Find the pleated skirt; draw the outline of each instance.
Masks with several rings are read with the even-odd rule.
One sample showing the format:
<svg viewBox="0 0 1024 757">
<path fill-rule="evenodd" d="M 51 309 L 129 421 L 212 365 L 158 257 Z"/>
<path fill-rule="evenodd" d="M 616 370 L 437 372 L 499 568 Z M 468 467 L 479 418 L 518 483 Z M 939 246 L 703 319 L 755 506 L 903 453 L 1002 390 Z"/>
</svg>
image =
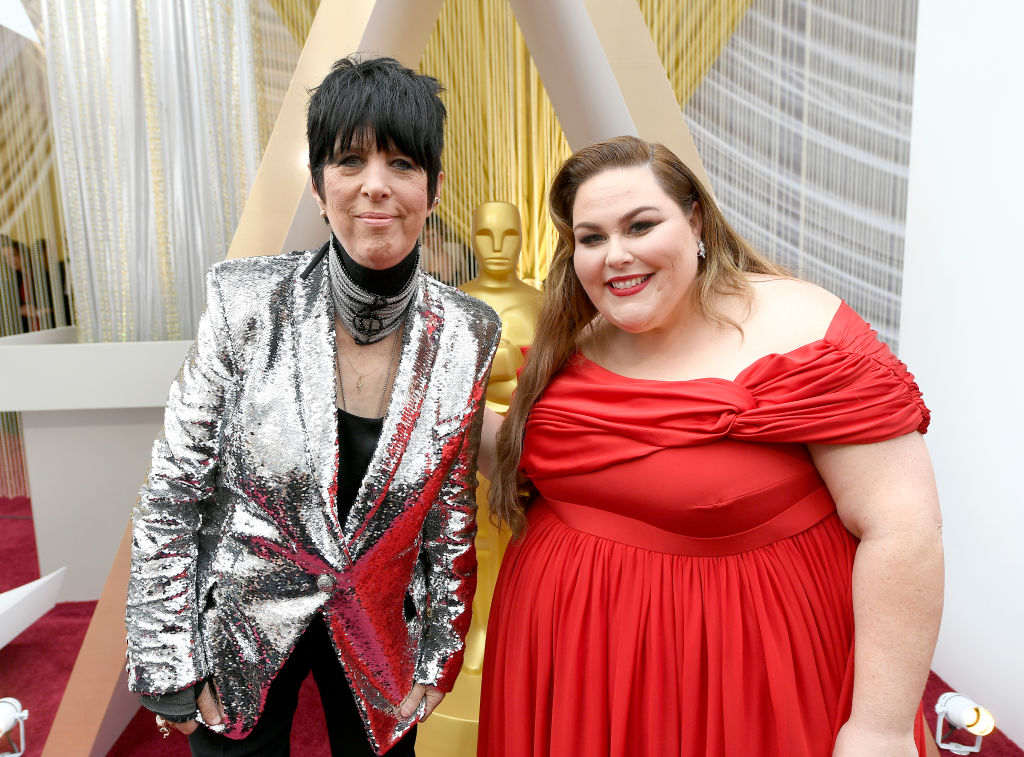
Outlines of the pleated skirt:
<svg viewBox="0 0 1024 757">
<path fill-rule="evenodd" d="M 488 623 L 478 753 L 482 757 L 681 755 L 700 757 L 828 757 L 840 727 L 849 718 L 853 671 L 852 565 L 857 543 L 834 513 L 800 533 L 743 553 L 715 556 L 669 554 L 632 543 L 627 529 L 614 539 L 571 528 L 543 501 L 530 509 L 525 536 L 510 545 L 503 562 Z M 923 756 L 923 719 L 919 711 L 917 727 L 919 750 Z"/>
</svg>

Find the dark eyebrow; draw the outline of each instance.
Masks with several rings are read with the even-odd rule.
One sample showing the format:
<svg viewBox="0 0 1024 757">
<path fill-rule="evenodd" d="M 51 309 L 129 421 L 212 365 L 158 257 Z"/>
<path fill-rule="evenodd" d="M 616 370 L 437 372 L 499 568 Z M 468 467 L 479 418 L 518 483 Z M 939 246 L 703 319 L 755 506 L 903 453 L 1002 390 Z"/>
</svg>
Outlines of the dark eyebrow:
<svg viewBox="0 0 1024 757">
<path fill-rule="evenodd" d="M 619 224 L 625 223 L 626 221 L 642 212 L 650 210 L 658 210 L 658 208 L 651 206 L 640 206 L 629 211 L 618 219 Z M 574 225 L 573 230 L 574 232 L 581 228 L 599 228 L 599 224 L 584 221 Z"/>
</svg>

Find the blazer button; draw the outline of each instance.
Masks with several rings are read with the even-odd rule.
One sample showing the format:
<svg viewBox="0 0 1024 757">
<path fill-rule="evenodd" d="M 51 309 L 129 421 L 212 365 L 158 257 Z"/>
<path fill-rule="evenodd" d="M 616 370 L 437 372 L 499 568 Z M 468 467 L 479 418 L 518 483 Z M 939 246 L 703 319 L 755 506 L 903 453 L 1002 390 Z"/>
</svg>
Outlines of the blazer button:
<svg viewBox="0 0 1024 757">
<path fill-rule="evenodd" d="M 323 592 L 332 592 L 336 584 L 334 577 L 329 574 L 325 573 L 318 576 L 316 583 L 319 590 Z"/>
</svg>

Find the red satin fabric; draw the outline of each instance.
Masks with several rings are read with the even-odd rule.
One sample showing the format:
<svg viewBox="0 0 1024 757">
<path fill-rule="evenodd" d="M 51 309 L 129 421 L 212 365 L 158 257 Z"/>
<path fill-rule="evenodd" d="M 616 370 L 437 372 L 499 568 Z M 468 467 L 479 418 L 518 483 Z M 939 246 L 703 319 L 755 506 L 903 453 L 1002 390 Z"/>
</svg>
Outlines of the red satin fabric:
<svg viewBox="0 0 1024 757">
<path fill-rule="evenodd" d="M 805 443 L 868 443 L 927 429 L 928 413 L 913 378 L 858 316 L 843 303 L 823 338 L 785 354 L 762 357 L 733 380 L 649 381 L 620 377 L 579 356 L 554 379 L 530 415 L 521 467 L 542 495 L 529 511 L 527 532 L 505 554 L 489 621 L 481 710 L 479 754 L 494 757 L 681 755 L 700 757 L 826 757 L 850 710 L 853 652 L 851 578 L 856 542 L 839 521 L 835 507 L 806 450 Z M 923 744 L 923 719 L 918 715 L 919 744 Z"/>
</svg>

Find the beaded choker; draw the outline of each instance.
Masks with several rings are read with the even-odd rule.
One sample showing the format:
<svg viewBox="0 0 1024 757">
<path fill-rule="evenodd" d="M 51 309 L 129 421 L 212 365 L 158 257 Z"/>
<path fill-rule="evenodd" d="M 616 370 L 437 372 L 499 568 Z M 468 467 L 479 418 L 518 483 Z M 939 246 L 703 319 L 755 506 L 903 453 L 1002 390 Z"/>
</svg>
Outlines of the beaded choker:
<svg viewBox="0 0 1024 757">
<path fill-rule="evenodd" d="M 414 296 L 419 284 L 419 245 L 409 254 L 415 256 L 415 263 L 408 274 L 408 279 L 398 292 L 392 295 L 379 294 L 368 290 L 355 281 L 340 258 L 345 251 L 336 243 L 333 233 L 330 240 L 330 251 L 328 263 L 331 294 L 336 316 L 358 345 L 365 345 L 378 342 L 393 332 L 400 324 L 403 316 Z M 403 262 L 394 267 L 400 270 L 406 268 Z"/>
</svg>

